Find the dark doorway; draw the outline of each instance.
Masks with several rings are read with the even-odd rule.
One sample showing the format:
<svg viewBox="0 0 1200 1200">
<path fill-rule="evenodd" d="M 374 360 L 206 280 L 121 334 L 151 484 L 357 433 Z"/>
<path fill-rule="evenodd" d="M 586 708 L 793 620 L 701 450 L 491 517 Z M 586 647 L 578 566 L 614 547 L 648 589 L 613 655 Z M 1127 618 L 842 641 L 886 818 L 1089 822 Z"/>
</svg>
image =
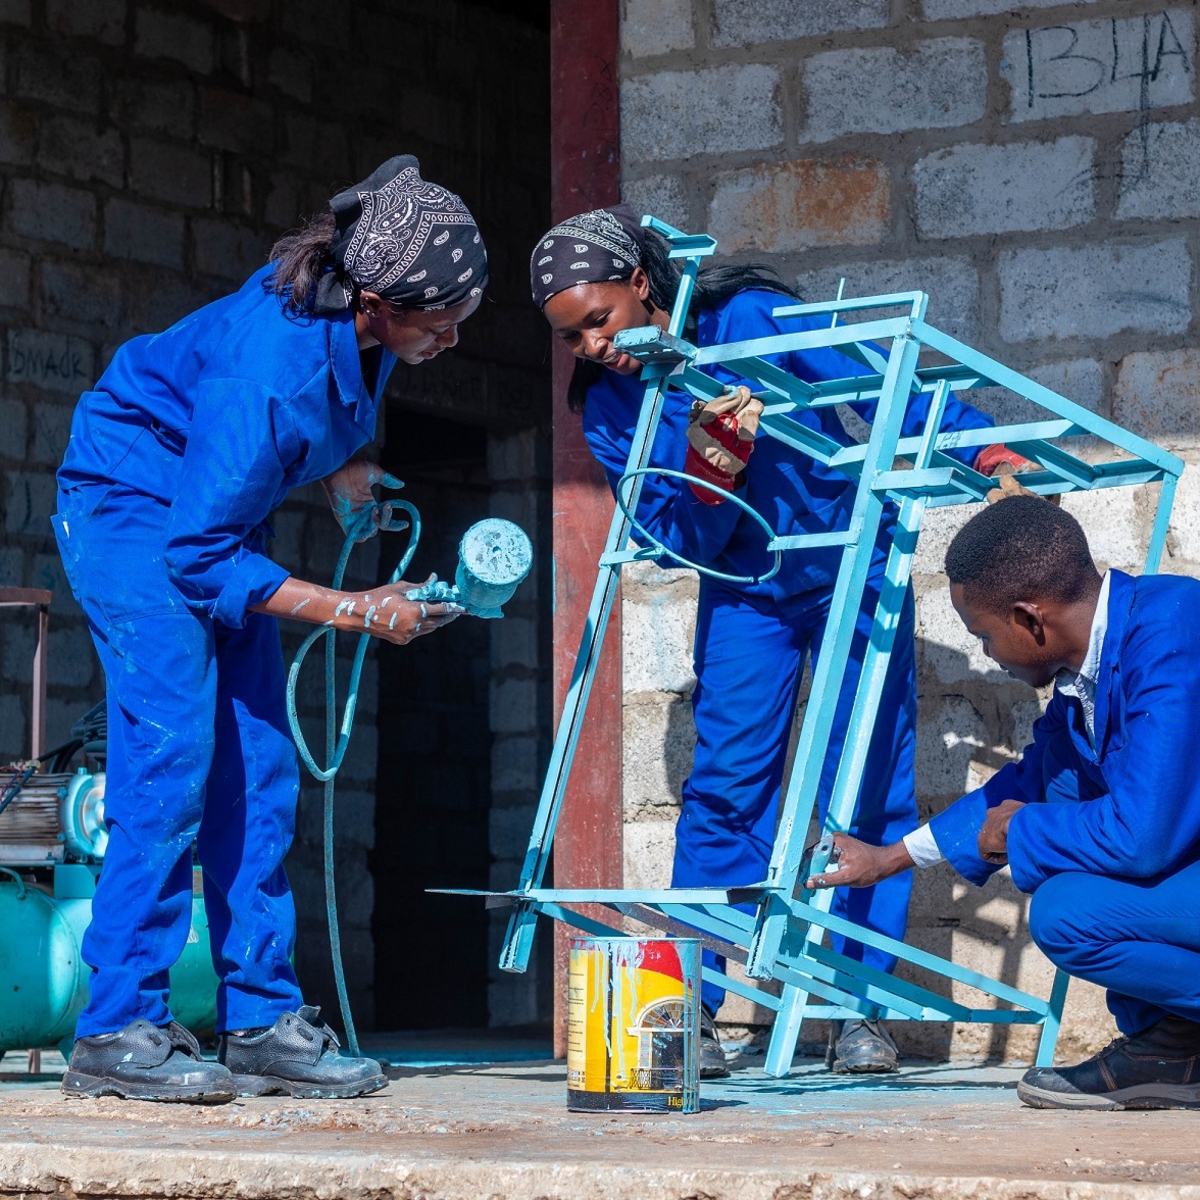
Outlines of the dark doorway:
<svg viewBox="0 0 1200 1200">
<path fill-rule="evenodd" d="M 380 644 L 379 748 L 374 852 L 370 860 L 376 888 L 374 917 L 376 1028 L 393 1029 L 487 1026 L 488 917 L 481 901 L 426 894 L 427 887 L 461 886 L 487 888 L 489 875 L 490 746 L 488 702 L 490 622 L 464 617 L 444 630 L 403 647 Z M 422 518 L 422 537 L 406 577 L 421 582 L 433 571 L 452 581 L 462 532 L 488 514 L 487 436 L 484 429 L 392 409 L 382 463 L 406 483 L 401 496 L 417 506 Z M 403 534 L 384 542 L 381 579 L 391 576 L 406 538 Z"/>
<path fill-rule="evenodd" d="M 464 617 L 445 630 L 402 647 L 379 646 L 378 757 L 373 851 L 374 1029 L 382 1031 L 525 1025 L 543 1018 L 538 970 L 496 981 L 493 922 L 481 899 L 426 895 L 425 888 L 512 886 L 536 801 L 542 731 L 549 729 L 549 466 L 550 382 L 547 326 L 529 300 L 529 252 L 550 221 L 550 133 L 549 6 L 546 0 L 479 0 L 452 6 L 415 59 L 426 76 L 420 108 L 399 108 L 422 116 L 416 135 L 424 174 L 462 194 L 476 217 L 488 248 L 490 280 L 478 312 L 462 324 L 457 347 L 422 366 L 398 365 L 389 384 L 381 463 L 407 483 L 401 495 L 421 509 L 425 532 L 408 577 L 454 576 L 459 538 L 473 522 L 492 514 L 518 521 L 534 541 L 539 580 L 507 607 L 503 623 Z M 384 539 L 380 578 L 388 578 L 404 540 Z M 524 724 L 518 729 L 503 717 L 519 710 Z M 529 762 L 532 743 L 538 742 L 539 765 Z M 415 83 L 403 97 L 421 94 Z"/>
</svg>

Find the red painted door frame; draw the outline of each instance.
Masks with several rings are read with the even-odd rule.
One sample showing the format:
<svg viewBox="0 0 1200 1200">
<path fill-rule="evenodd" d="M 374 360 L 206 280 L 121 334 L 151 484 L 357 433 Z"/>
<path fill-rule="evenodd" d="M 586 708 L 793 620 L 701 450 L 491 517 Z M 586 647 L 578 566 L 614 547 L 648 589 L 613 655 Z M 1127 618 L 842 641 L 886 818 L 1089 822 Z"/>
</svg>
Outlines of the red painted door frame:
<svg viewBox="0 0 1200 1200">
<path fill-rule="evenodd" d="M 618 47 L 619 23 L 617 0 L 551 0 L 551 132 L 552 216 L 555 221 L 619 201 Z M 609 625 L 554 844 L 553 873 L 556 887 L 620 887 L 623 873 L 621 624 L 619 595 Z M 573 671 L 613 505 L 603 472 L 586 448 L 579 417 L 567 408 L 566 393 L 574 359 L 559 342 L 553 350 L 553 412 L 554 691 L 556 721 Z M 565 1056 L 566 966 L 569 931 L 555 923 L 555 1054 Z"/>
</svg>

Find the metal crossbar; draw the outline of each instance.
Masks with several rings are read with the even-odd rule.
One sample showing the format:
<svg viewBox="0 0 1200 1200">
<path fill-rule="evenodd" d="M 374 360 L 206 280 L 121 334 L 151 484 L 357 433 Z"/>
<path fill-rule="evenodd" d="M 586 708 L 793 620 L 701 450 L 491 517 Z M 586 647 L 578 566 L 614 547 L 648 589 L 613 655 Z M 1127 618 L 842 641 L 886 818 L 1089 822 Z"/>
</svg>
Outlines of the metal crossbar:
<svg viewBox="0 0 1200 1200">
<path fill-rule="evenodd" d="M 1145 564 L 1147 574 L 1158 570 L 1182 460 L 930 326 L 925 320 L 928 297 L 920 291 L 779 307 L 775 316 L 830 316 L 830 327 L 700 348 L 681 337 L 699 266 L 717 247 L 706 235 L 687 235 L 653 218 L 643 219 L 666 239 L 684 269 L 666 332 L 652 326 L 619 334 L 616 345 L 641 361 L 645 392 L 525 859 L 518 888 L 506 893 L 466 892 L 512 908 L 500 963 L 506 971 L 525 971 L 539 914 L 594 934 L 623 934 L 622 917 L 670 934 L 693 936 L 744 968 L 744 980 L 705 967 L 703 977 L 776 1013 L 765 1069 L 776 1077 L 788 1074 L 803 1020 L 857 1015 L 900 1020 L 1040 1025 L 1037 1065 L 1051 1063 L 1066 992 L 1067 977 L 1057 972 L 1049 997 L 1041 998 L 830 913 L 833 891 L 808 892 L 799 887 L 805 845 L 877 535 L 888 504 L 898 505 L 896 529 L 825 822 L 826 832 L 850 828 L 925 511 L 933 507 L 980 502 L 993 483 L 946 452 L 1003 442 L 1038 465 L 1020 481 L 1041 496 L 1160 483 L 1158 503 Z M 759 432 L 843 474 L 857 486 L 847 528 L 817 535 L 780 535 L 754 511 L 774 558 L 816 547 L 841 547 L 841 556 L 823 640 L 766 877 L 752 887 L 683 889 L 568 889 L 543 886 L 555 832 L 622 564 L 666 557 L 711 574 L 656 542 L 635 518 L 645 475 L 659 473 L 648 461 L 668 385 L 707 401 L 725 387 L 698 368 L 719 364 L 745 378 L 765 405 Z M 1047 411 L 1045 417 L 975 431 L 941 431 L 949 393 L 1001 386 Z M 935 976 L 981 993 L 993 1006 L 973 1007 L 836 953 L 822 943 L 827 931 L 867 944 Z M 793 419 L 806 409 L 859 401 L 877 403 L 867 442 L 845 446 Z M 769 356 L 833 346 L 873 373 L 816 383 L 798 379 L 768 360 Z M 1101 440 L 1119 452 L 1108 461 L 1085 461 L 1061 441 L 1079 435 Z M 909 403 L 929 394 L 929 413 L 920 436 L 900 436 Z M 904 315 L 839 325 L 837 314 L 903 308 Z M 612 911 L 612 926 L 573 910 L 582 904 Z M 949 362 L 921 366 L 921 351 L 933 350 Z"/>
</svg>

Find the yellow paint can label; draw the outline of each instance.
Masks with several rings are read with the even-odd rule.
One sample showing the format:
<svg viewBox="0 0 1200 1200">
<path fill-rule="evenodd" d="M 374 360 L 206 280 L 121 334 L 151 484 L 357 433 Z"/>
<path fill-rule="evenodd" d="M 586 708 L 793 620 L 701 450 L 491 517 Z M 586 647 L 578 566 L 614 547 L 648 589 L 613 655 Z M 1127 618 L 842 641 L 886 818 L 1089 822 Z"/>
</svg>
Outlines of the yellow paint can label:
<svg viewBox="0 0 1200 1200">
<path fill-rule="evenodd" d="M 701 942 L 697 939 L 575 938 L 571 942 L 568 984 L 568 1108 L 575 1111 L 696 1112 L 699 1108 L 699 1024 Z"/>
</svg>

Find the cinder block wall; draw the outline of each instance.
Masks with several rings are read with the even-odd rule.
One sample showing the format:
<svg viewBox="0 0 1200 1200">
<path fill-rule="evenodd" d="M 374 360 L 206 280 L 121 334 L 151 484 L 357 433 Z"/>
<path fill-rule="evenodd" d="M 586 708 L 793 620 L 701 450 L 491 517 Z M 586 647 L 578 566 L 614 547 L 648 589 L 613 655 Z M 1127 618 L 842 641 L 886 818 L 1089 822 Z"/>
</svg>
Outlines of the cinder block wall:
<svg viewBox="0 0 1200 1200">
<path fill-rule="evenodd" d="M 546 34 L 486 7 L 446 0 L 390 0 L 366 7 L 344 0 L 0 0 L 0 366 L 1 584 L 52 588 L 49 723 L 50 744 L 65 740 L 71 724 L 104 690 L 83 618 L 66 585 L 48 521 L 74 403 L 127 337 L 162 330 L 188 312 L 241 285 L 278 235 L 396 152 L 419 154 L 426 174 L 465 194 L 489 232 L 503 221 L 524 248 L 547 224 Z M 511 462 L 513 438 L 541 445 L 548 408 L 548 374 L 541 364 L 544 335 L 528 306 L 523 251 L 493 256 L 494 287 L 452 360 L 431 369 L 423 391 L 392 389 L 388 406 L 421 408 L 496 431 L 498 510 L 546 508 L 547 479 L 524 475 L 526 461 Z M 367 661 L 354 740 L 339 784 L 338 861 L 343 943 L 358 1022 L 371 1028 L 374 954 L 370 921 L 376 899 L 367 857 L 374 844 L 377 669 Z M 290 871 L 300 913 L 297 965 L 313 1000 L 333 1008 L 320 869 L 320 791 L 304 787 Z M 302 578 L 328 580 L 342 542 L 318 487 L 292 495 L 274 515 L 276 558 Z M 0 624 L 0 763 L 27 753 L 32 626 L 7 612 Z M 548 650 L 498 639 L 493 657 L 503 680 L 548 674 Z M 536 740 L 536 697 L 497 691 L 495 721 Z M 319 654 L 314 654 L 301 699 L 311 744 L 319 746 Z M 516 1000 L 500 1002 L 500 1020 L 533 1020 L 536 979 L 509 987 Z M 528 745 L 520 744 L 518 774 L 503 775 L 503 803 L 529 803 Z M 370 542 L 355 554 L 346 585 L 365 588 L 376 580 L 378 547 Z M 521 599 L 527 621 L 536 618 L 538 586 L 530 583 Z M 497 829 L 498 857 L 509 856 L 509 837 Z M 288 630 L 284 650 L 289 658 L 300 636 Z M 502 86 L 510 104 L 493 103 Z"/>
<path fill-rule="evenodd" d="M 810 300 L 831 297 L 844 276 L 848 296 L 916 288 L 930 292 L 930 321 L 1083 404 L 1200 462 L 1200 336 L 1194 268 L 1200 211 L 1200 124 L 1195 107 L 1195 7 L 1135 0 L 1016 5 L 987 0 L 623 0 L 621 84 L 623 194 L 629 201 L 686 229 L 709 231 L 736 259 L 769 261 Z M 640 567 L 624 579 L 626 878 L 655 885 L 668 878 L 674 816 L 694 737 L 688 704 L 695 582 L 686 575 Z M 928 816 L 1018 754 L 1046 697 L 1005 679 L 966 636 L 949 605 L 941 565 L 945 544 L 969 511 L 938 511 L 928 520 L 916 569 L 921 703 L 918 781 L 921 815 Z M 1050 971 L 1027 937 L 1025 901 L 1004 875 L 979 892 L 943 866 L 920 874 L 911 911 L 912 941 L 1044 994 Z M 1155 495 L 1145 488 L 1066 502 L 1087 528 L 1100 564 L 1139 570 Z M 933 1026 L 901 1030 L 905 1047 L 927 1054 L 1026 1056 L 1032 1044 L 1027 1032 Z M 1163 569 L 1191 574 L 1200 562 L 1200 471 L 1184 475 Z M 1096 988 L 1071 987 L 1061 1046 L 1066 1055 L 1102 1045 L 1114 1028 Z M 988 393 L 978 403 L 999 415 L 1019 411 L 1009 396 Z M 735 1026 L 764 1019 L 747 1006 L 728 1006 L 723 1015 Z"/>
</svg>

